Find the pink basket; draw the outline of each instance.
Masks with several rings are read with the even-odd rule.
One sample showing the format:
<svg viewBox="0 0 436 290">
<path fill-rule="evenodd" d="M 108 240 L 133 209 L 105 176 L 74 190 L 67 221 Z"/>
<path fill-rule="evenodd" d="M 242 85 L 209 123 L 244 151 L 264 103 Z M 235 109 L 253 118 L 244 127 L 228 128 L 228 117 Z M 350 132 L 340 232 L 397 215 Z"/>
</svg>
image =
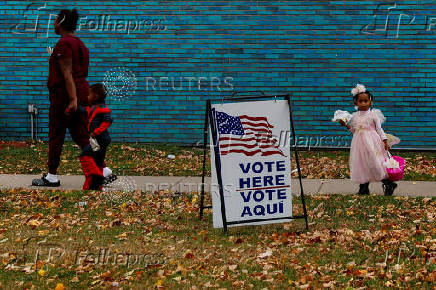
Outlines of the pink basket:
<svg viewBox="0 0 436 290">
<path fill-rule="evenodd" d="M 389 156 L 395 160 L 399 163 L 399 168 L 386 168 L 386 170 L 387 174 L 388 172 L 389 180 L 394 181 L 398 181 L 402 179 L 403 179 L 404 175 L 405 159 L 401 157 L 397 156 L 392 156 L 389 152 Z"/>
</svg>

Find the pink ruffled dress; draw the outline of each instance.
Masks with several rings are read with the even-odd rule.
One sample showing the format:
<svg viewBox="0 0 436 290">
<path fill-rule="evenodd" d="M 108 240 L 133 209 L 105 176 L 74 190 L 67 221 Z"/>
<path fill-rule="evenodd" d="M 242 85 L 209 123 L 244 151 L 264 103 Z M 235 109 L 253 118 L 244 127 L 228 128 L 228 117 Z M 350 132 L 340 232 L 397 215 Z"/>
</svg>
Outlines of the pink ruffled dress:
<svg viewBox="0 0 436 290">
<path fill-rule="evenodd" d="M 379 110 L 370 110 L 366 111 L 359 111 L 355 112 L 349 124 L 351 128 L 350 129 L 353 135 L 350 152 L 350 172 L 352 182 L 360 184 L 378 181 L 388 178 L 385 167 L 383 164 L 387 156 L 387 151 L 385 150 L 383 140 L 387 138 L 381 126 L 381 124 L 383 116 Z"/>
</svg>

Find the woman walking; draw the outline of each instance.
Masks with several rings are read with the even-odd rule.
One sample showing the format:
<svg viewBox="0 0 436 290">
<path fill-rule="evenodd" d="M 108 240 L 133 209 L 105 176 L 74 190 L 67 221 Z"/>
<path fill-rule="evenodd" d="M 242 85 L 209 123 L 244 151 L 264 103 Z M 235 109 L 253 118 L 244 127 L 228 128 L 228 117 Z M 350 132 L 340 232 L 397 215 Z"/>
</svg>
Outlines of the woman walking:
<svg viewBox="0 0 436 290">
<path fill-rule="evenodd" d="M 63 9 L 59 13 L 54 24 L 55 33 L 61 36 L 50 57 L 49 66 L 49 75 L 47 85 L 50 97 L 49 120 L 49 142 L 48 167 L 48 174 L 44 174 L 40 179 L 34 179 L 31 185 L 56 187 L 61 185 L 56 175 L 64 142 L 67 127 L 73 140 L 80 147 L 82 152 L 79 158 L 86 179 L 83 189 L 101 189 L 103 178 L 101 170 L 96 164 L 92 156 L 92 149 L 89 142 L 89 134 L 87 128 L 87 115 L 78 111 L 78 105 L 88 106 L 89 85 L 87 81 L 89 62 L 89 51 L 80 39 L 74 34 L 79 16 L 76 9 L 70 10 Z"/>
</svg>

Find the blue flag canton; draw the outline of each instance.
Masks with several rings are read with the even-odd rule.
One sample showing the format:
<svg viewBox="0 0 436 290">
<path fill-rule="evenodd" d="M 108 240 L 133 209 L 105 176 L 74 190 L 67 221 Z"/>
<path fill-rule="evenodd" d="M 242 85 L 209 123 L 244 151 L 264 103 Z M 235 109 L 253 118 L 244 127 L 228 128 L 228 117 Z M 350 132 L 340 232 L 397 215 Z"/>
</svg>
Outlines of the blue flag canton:
<svg viewBox="0 0 436 290">
<path fill-rule="evenodd" d="M 240 135 L 244 135 L 244 130 L 241 121 L 239 117 L 233 117 L 225 113 L 221 112 L 216 112 L 216 117 L 218 125 L 218 132 L 221 134 L 229 134 Z"/>
</svg>

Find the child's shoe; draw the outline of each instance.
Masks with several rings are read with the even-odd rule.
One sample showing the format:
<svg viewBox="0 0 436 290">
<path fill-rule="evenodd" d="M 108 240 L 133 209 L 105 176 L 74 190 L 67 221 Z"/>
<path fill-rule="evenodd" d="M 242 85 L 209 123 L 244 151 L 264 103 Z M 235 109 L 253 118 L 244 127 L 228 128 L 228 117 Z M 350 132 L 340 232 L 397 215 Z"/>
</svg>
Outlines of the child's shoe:
<svg viewBox="0 0 436 290">
<path fill-rule="evenodd" d="M 90 182 L 89 189 L 92 190 L 102 190 L 102 186 L 104 181 L 104 177 L 99 175 L 92 175 L 91 184 Z"/>
<path fill-rule="evenodd" d="M 104 178 L 103 182 L 103 186 L 105 186 L 111 183 L 116 180 L 117 180 L 117 176 L 114 174 L 112 174 Z"/>
<path fill-rule="evenodd" d="M 382 185 L 385 197 L 386 196 L 392 196 L 394 191 L 398 185 L 394 182 L 388 179 L 383 179 L 382 181 L 383 185 Z"/>
<path fill-rule="evenodd" d="M 359 186 L 359 190 L 358 194 L 361 195 L 368 195 L 370 194 L 369 189 L 369 181 L 368 183 L 360 184 Z"/>
</svg>

